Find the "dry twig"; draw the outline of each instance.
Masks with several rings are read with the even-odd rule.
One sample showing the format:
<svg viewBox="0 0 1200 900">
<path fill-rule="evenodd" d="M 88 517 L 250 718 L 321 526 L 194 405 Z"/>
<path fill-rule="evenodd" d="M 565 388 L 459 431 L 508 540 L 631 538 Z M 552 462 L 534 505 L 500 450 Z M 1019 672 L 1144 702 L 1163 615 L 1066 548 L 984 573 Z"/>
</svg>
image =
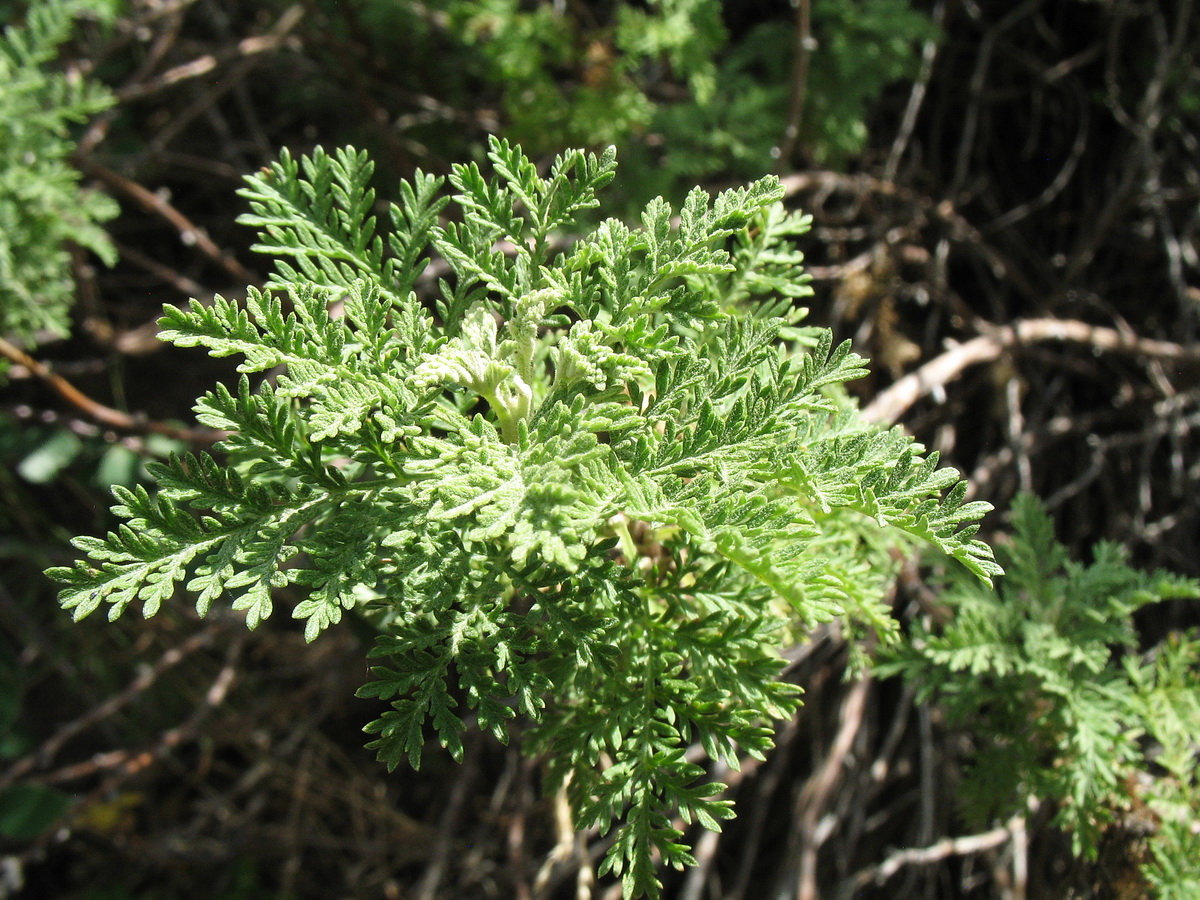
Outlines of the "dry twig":
<svg viewBox="0 0 1200 900">
<path fill-rule="evenodd" d="M 97 422 L 116 429 L 136 433 L 154 433 L 195 444 L 211 444 L 221 439 L 222 433 L 208 429 L 188 429 L 150 420 L 142 416 L 131 415 L 104 405 L 89 397 L 64 378 L 5 339 L 0 338 L 0 354 L 24 368 L 30 373 L 45 382 L 63 399 Z"/>
<path fill-rule="evenodd" d="M 895 423 L 922 397 L 942 388 L 969 366 L 997 359 L 1006 350 L 1020 345 L 1046 341 L 1059 341 L 1089 346 L 1099 351 L 1125 352 L 1153 359 L 1184 361 L 1200 360 L 1200 347 L 1187 347 L 1171 342 L 1143 338 L 1115 329 L 1073 320 L 1051 319 L 1030 319 L 1003 326 L 980 325 L 985 334 L 954 346 L 881 392 L 863 410 L 864 417 L 870 422 Z"/>
</svg>

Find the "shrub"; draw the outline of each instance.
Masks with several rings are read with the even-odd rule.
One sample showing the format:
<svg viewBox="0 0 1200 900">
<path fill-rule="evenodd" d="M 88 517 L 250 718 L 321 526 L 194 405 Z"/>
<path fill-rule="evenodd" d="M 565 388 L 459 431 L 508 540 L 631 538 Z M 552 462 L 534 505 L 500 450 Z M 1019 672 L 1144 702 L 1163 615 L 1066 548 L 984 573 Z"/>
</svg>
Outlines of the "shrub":
<svg viewBox="0 0 1200 900">
<path fill-rule="evenodd" d="M 1196 780 L 1195 735 L 1200 732 L 1199 643 L 1177 634 L 1147 654 L 1139 654 L 1133 614 L 1153 603 L 1200 596 L 1200 583 L 1161 572 L 1148 575 L 1131 569 L 1119 544 L 1098 543 L 1089 566 L 1072 560 L 1054 537 L 1052 524 L 1037 498 L 1023 494 L 1013 503 L 1014 535 L 997 553 L 1007 573 L 994 592 L 957 578 L 940 597 L 953 613 L 953 621 L 936 634 L 918 623 L 911 641 L 895 644 L 877 669 L 882 675 L 900 673 L 920 687 L 919 699 L 938 701 L 954 725 L 969 728 L 974 748 L 960 795 L 971 820 L 979 824 L 1024 813 L 1032 800 L 1054 803 L 1056 823 L 1070 833 L 1075 853 L 1095 860 L 1105 834 L 1125 830 L 1128 811 L 1149 806 L 1156 822 L 1146 874 L 1162 897 L 1194 896 L 1200 877 L 1200 839 L 1192 827 L 1200 811 Z"/>
<path fill-rule="evenodd" d="M 474 164 L 454 167 L 448 199 L 441 179 L 418 172 L 389 209 L 390 235 L 377 235 L 369 159 L 350 148 L 294 160 L 287 152 L 243 190 L 275 270 L 265 290 L 251 289 L 243 306 L 227 299 L 165 311 L 162 338 L 242 360 L 237 387 L 216 386 L 195 407 L 203 424 L 228 431 L 225 465 L 206 455 L 177 457 L 154 467 L 159 492 L 117 487 L 119 530 L 75 543 L 91 558 L 49 573 L 64 584 L 61 601 L 79 619 L 106 604 L 111 619 L 136 602 L 150 616 L 184 583 L 203 615 L 223 596 L 255 626 L 271 613 L 275 591 L 287 592 L 310 641 L 348 614 L 369 616 L 379 633 L 372 678 L 359 695 L 392 703 L 366 730 L 386 765 L 421 764 L 427 724 L 456 759 L 468 719 L 505 742 L 518 716 L 533 726 L 522 737 L 530 751 L 544 754 L 551 785 L 565 785 L 579 828 L 620 826 L 603 867 L 622 876 L 628 893 L 659 894 L 654 858 L 680 867 L 692 860 L 671 815 L 714 829 L 733 812 L 685 751 L 696 740 L 710 757 L 737 766 L 739 751 L 760 757 L 771 747 L 770 722 L 796 710 L 799 691 L 779 678 L 784 631 L 837 617 L 890 634 L 891 620 L 869 562 L 883 552 L 875 534 L 923 538 L 985 580 L 1000 571 L 971 523 L 990 507 L 965 500 L 965 484 L 901 433 L 868 427 L 830 389 L 863 373 L 865 362 L 823 329 L 801 327 L 795 300 L 808 292 L 792 239 L 808 221 L 781 208 L 782 189 L 774 177 L 713 197 L 696 188 L 677 212 L 660 197 L 647 205 L 638 231 L 609 218 L 584 239 L 562 242 L 565 231 L 615 175 L 615 153 L 565 152 L 542 178 L 521 149 L 493 139 L 490 179 Z M 431 252 L 446 266 L 430 302 L 422 303 Z"/>
</svg>

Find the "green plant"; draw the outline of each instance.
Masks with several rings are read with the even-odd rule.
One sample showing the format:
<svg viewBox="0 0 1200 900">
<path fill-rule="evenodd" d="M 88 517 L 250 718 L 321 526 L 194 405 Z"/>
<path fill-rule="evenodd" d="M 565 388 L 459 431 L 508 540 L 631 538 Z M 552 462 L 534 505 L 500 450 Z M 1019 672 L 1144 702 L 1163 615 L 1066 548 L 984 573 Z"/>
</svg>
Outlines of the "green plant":
<svg viewBox="0 0 1200 900">
<path fill-rule="evenodd" d="M 658 103 L 646 129 L 654 142 L 630 141 L 630 152 L 651 193 L 666 185 L 747 176 L 777 167 L 795 79 L 796 37 L 788 22 L 765 21 L 714 53 L 713 89 L 671 102 Z M 826 2 L 819 0 L 811 5 L 814 46 L 810 54 L 800 121 L 800 146 L 807 157 L 820 166 L 840 167 L 867 146 L 871 112 L 889 86 L 916 75 L 918 58 L 913 49 L 920 42 L 938 39 L 939 31 L 924 13 L 912 9 L 909 0 L 865 0 Z"/>
<path fill-rule="evenodd" d="M 1190 887 L 1200 883 L 1199 840 L 1190 828 L 1200 811 L 1196 780 L 1195 735 L 1200 732 L 1199 644 L 1174 637 L 1143 658 L 1138 655 L 1133 613 L 1153 603 L 1200 595 L 1200 583 L 1163 573 L 1148 575 L 1130 568 L 1121 547 L 1107 542 L 1096 545 L 1090 566 L 1075 562 L 1054 538 L 1052 522 L 1036 498 L 1025 494 L 1013 502 L 1013 538 L 996 552 L 1007 573 L 994 592 L 957 578 L 940 598 L 953 612 L 953 621 L 936 634 L 917 624 L 911 641 L 892 646 L 877 669 L 883 675 L 901 673 L 920 687 L 920 699 L 937 698 L 953 723 L 968 726 L 976 748 L 961 793 L 966 810 L 979 823 L 1023 812 L 1032 797 L 1056 804 L 1056 823 L 1071 832 L 1075 853 L 1095 859 L 1103 832 L 1134 804 L 1150 803 L 1163 824 L 1152 845 L 1156 860 L 1147 871 L 1163 897 L 1196 896 Z"/>
<path fill-rule="evenodd" d="M 810 624 L 840 616 L 887 632 L 891 619 L 867 567 L 876 531 L 923 538 L 986 580 L 999 570 L 970 523 L 990 507 L 964 501 L 965 485 L 897 430 L 877 432 L 827 390 L 862 373 L 865 363 L 823 329 L 801 327 L 794 301 L 809 292 L 791 240 L 808 222 L 779 205 L 783 190 L 773 177 L 714 198 L 696 188 L 677 213 L 661 197 L 647 205 L 638 231 L 612 219 L 560 250 L 555 241 L 615 175 L 615 154 L 564 153 L 542 178 L 518 147 L 492 139 L 490 179 L 473 164 L 453 167 L 453 198 L 441 197 L 442 179 L 420 173 L 402 185 L 386 239 L 376 233 L 370 162 L 351 148 L 296 160 L 286 153 L 243 190 L 275 270 L 265 291 L 251 289 L 244 306 L 225 299 L 165 311 L 163 339 L 243 358 L 240 383 L 208 392 L 195 407 L 202 423 L 228 432 L 225 466 L 202 454 L 154 465 L 159 493 L 117 487 L 115 513 L 128 521 L 106 537 L 75 540 L 90 559 L 48 573 L 63 583 L 62 604 L 80 619 L 106 604 L 111 619 L 136 602 L 151 616 L 183 581 L 203 615 L 223 596 L 255 626 L 271 613 L 273 590 L 288 590 L 310 641 L 352 609 L 369 615 L 379 630 L 377 666 L 359 695 L 392 702 L 366 729 L 386 765 L 421 764 L 427 722 L 455 759 L 463 756 L 464 707 L 501 742 L 519 715 L 533 726 L 523 736 L 529 751 L 544 753 L 551 784 L 565 785 L 579 827 L 621 825 L 603 867 L 623 876 L 628 894 L 659 892 L 654 857 L 679 867 L 692 860 L 670 815 L 714 829 L 733 812 L 685 751 L 693 741 L 734 767 L 741 751 L 761 758 L 771 745 L 770 721 L 795 711 L 799 691 L 780 680 L 779 641 L 793 621 Z M 449 266 L 427 305 L 417 298 L 431 251 Z"/>
<path fill-rule="evenodd" d="M 795 72 L 796 38 L 792 19 L 771 19 L 732 39 L 722 17 L 728 7 L 714 0 L 651 0 L 647 3 L 614 2 L 603 13 L 590 6 L 510 0 L 455 0 L 449 8 L 455 34 L 478 52 L 482 79 L 496 86 L 504 113 L 504 133 L 536 155 L 568 146 L 620 145 L 627 169 L 622 190 L 639 204 L 656 193 L 705 181 L 749 177 L 775 167 L 786 129 Z M 919 58 L 913 47 L 940 36 L 936 26 L 908 0 L 815 0 L 811 9 L 813 47 L 804 83 L 802 146 L 807 156 L 821 165 L 838 166 L 865 148 L 871 109 L 891 84 L 916 75 Z"/>
<path fill-rule="evenodd" d="M 508 135 L 534 153 L 552 152 L 569 145 L 602 145 L 622 140 L 647 128 L 655 109 L 651 72 L 668 65 L 671 74 L 702 100 L 711 97 L 715 84 L 714 55 L 727 39 L 717 0 L 654 0 L 649 5 L 617 2 L 605 14 L 581 7 L 569 10 L 552 3 L 524 4 L 516 0 L 456 0 L 448 6 L 454 29 L 469 46 L 476 47 L 483 63 L 482 77 L 500 88 Z"/>
<path fill-rule="evenodd" d="M 23 27 L 7 26 L 0 41 L 0 337 L 10 335 L 23 342 L 31 341 L 39 330 L 64 336 L 75 291 L 66 244 L 71 241 L 90 250 L 108 264 L 115 262 L 115 250 L 99 223 L 114 217 L 119 210 L 111 197 L 79 188 L 79 173 L 67 163 L 74 146 L 69 134 L 69 124 L 80 122 L 115 102 L 110 91 L 77 75 L 52 71 L 50 65 L 71 32 L 73 16 L 83 10 L 101 14 L 109 4 L 49 0 L 30 5 Z"/>
<path fill-rule="evenodd" d="M 1136 696 L 1132 719 L 1145 727 L 1150 749 L 1147 760 L 1157 777 L 1144 780 L 1144 801 L 1153 810 L 1158 828 L 1150 848 L 1152 857 L 1142 869 L 1161 900 L 1187 900 L 1200 895 L 1200 835 L 1194 826 L 1200 816 L 1200 798 L 1196 754 L 1196 737 L 1200 732 L 1200 642 L 1193 637 L 1173 635 L 1144 660 L 1129 657 L 1123 662 Z"/>
<path fill-rule="evenodd" d="M 914 48 L 920 43 L 939 39 L 940 32 L 926 14 L 912 8 L 911 0 L 813 0 L 813 27 L 817 48 L 812 55 L 802 135 L 805 150 L 821 165 L 837 166 L 864 149 L 868 138 L 868 125 L 872 107 L 891 84 L 916 75 L 920 59 Z"/>
</svg>

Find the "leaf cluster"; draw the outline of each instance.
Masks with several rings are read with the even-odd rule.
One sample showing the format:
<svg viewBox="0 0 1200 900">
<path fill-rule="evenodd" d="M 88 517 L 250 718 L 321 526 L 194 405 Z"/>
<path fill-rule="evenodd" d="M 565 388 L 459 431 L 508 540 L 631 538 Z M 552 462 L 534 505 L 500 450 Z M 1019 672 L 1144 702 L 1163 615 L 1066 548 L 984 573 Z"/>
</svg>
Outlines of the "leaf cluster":
<svg viewBox="0 0 1200 900">
<path fill-rule="evenodd" d="M 1090 565 L 1074 561 L 1055 539 L 1050 518 L 1034 495 L 1022 495 L 1013 502 L 1013 537 L 996 552 L 1007 573 L 994 592 L 959 578 L 941 597 L 953 612 L 953 621 L 938 632 L 917 624 L 911 641 L 892 647 L 878 667 L 879 674 L 902 674 L 919 686 L 920 699 L 936 698 L 954 723 L 968 725 L 976 745 L 961 795 L 974 819 L 985 821 L 1022 812 L 1031 797 L 1057 804 L 1056 822 L 1071 833 L 1075 852 L 1094 857 L 1103 830 L 1134 800 L 1130 786 L 1164 767 L 1170 775 L 1153 790 L 1191 804 L 1188 821 L 1196 815 L 1194 739 L 1200 700 L 1194 668 L 1197 649 L 1195 641 L 1173 639 L 1144 658 L 1139 655 L 1133 615 L 1149 604 L 1200 595 L 1200 584 L 1164 572 L 1146 574 L 1131 568 L 1120 545 L 1098 543 Z M 1177 862 L 1183 855 L 1166 847 L 1169 858 Z M 1167 821 L 1180 821 L 1178 810 Z"/>
<path fill-rule="evenodd" d="M 73 148 L 69 127 L 112 105 L 113 95 L 97 83 L 52 70 L 59 48 L 70 36 L 74 15 L 84 11 L 103 12 L 104 5 L 73 0 L 49 0 L 31 5 L 23 25 L 6 27 L 0 39 L 0 333 L 27 343 L 41 330 L 64 336 L 75 291 L 66 242 L 73 242 L 96 253 L 107 265 L 115 262 L 116 252 L 100 224 L 118 214 L 117 206 L 111 197 L 79 188 L 79 173 L 68 164 Z"/>
<path fill-rule="evenodd" d="M 917 76 L 920 43 L 938 41 L 942 34 L 924 11 L 915 8 L 911 0 L 865 0 L 851 5 L 834 0 L 815 0 L 812 11 L 814 36 L 820 49 L 812 55 L 806 119 L 812 125 L 805 130 L 815 160 L 831 167 L 862 151 L 868 140 L 868 123 L 872 107 L 891 84 Z"/>
<path fill-rule="evenodd" d="M 1140 780 L 1143 790 L 1142 802 L 1151 809 L 1158 828 L 1150 847 L 1152 858 L 1143 867 L 1144 876 L 1161 900 L 1185 900 L 1200 893 L 1200 836 L 1194 827 L 1200 812 L 1200 776 L 1196 756 L 1196 735 L 1200 733 L 1200 642 L 1194 636 L 1172 635 L 1143 660 L 1126 658 L 1124 667 L 1136 693 L 1135 716 L 1144 725 L 1149 743 L 1148 759 L 1157 778 Z"/>
<path fill-rule="evenodd" d="M 106 537 L 76 540 L 89 559 L 50 573 L 63 583 L 61 602 L 79 618 L 105 606 L 114 619 L 133 603 L 152 615 L 183 583 L 202 614 L 223 599 L 255 626 L 286 596 L 309 641 L 347 615 L 365 615 L 380 632 L 371 680 L 359 693 L 391 705 L 365 729 L 387 766 L 420 765 L 428 729 L 458 759 L 469 721 L 505 742 L 519 721 L 528 724 L 527 747 L 544 754 L 552 783 L 566 784 L 579 827 L 620 825 L 603 868 L 621 876 L 629 895 L 660 892 L 655 860 L 682 867 L 692 860 L 672 817 L 714 829 L 733 812 L 685 751 L 693 742 L 732 767 L 771 748 L 771 721 L 794 713 L 798 691 L 779 679 L 784 628 L 845 616 L 887 631 L 887 613 L 862 575 L 869 533 L 921 537 L 986 579 L 999 571 L 972 524 L 988 507 L 964 501 L 964 485 L 898 431 L 876 432 L 832 398 L 831 389 L 863 374 L 865 362 L 824 330 L 803 328 L 791 302 L 808 291 L 791 241 L 808 223 L 779 205 L 783 189 L 773 177 L 713 197 L 696 188 L 677 211 L 661 197 L 646 205 L 639 229 L 610 218 L 580 240 L 562 236 L 615 175 L 615 153 L 565 152 L 542 174 L 518 147 L 492 139 L 489 176 L 474 164 L 456 166 L 446 180 L 419 172 L 402 186 L 380 234 L 370 160 L 354 149 L 281 160 L 247 181 L 248 215 L 276 268 L 265 290 L 164 312 L 162 339 L 241 359 L 236 387 L 216 386 L 195 407 L 202 423 L 228 432 L 221 464 L 208 455 L 179 456 L 155 467 L 158 491 L 116 489 L 121 526 Z M 425 269 L 435 258 L 446 273 L 433 284 Z"/>
<path fill-rule="evenodd" d="M 666 185 L 682 187 L 716 178 L 751 177 L 773 168 L 792 114 L 795 55 L 794 14 L 782 8 L 775 14 L 744 14 L 759 24 L 740 35 L 725 24 L 742 16 L 717 0 L 653 0 L 644 4 L 618 0 L 601 9 L 501 0 L 456 0 L 447 7 L 454 37 L 465 44 L 480 80 L 493 87 L 504 112 L 505 133 L 534 153 L 549 152 L 564 146 L 618 144 L 629 166 L 622 189 L 639 203 Z M 919 43 L 940 39 L 937 27 L 908 0 L 817 1 L 811 4 L 813 49 L 808 58 L 802 132 L 804 153 L 822 165 L 836 166 L 863 150 L 871 110 L 891 84 L 916 75 Z"/>
<path fill-rule="evenodd" d="M 717 0 L 657 0 L 649 5 L 620 1 L 603 10 L 575 10 L 550 4 L 527 5 L 514 0 L 455 0 L 447 6 L 453 30 L 479 60 L 481 79 L 497 87 L 507 121 L 505 131 L 533 153 L 570 145 L 593 146 L 622 141 L 651 124 L 658 106 L 651 73 L 668 73 L 690 93 L 707 102 L 715 93 L 716 54 L 728 39 Z"/>
</svg>

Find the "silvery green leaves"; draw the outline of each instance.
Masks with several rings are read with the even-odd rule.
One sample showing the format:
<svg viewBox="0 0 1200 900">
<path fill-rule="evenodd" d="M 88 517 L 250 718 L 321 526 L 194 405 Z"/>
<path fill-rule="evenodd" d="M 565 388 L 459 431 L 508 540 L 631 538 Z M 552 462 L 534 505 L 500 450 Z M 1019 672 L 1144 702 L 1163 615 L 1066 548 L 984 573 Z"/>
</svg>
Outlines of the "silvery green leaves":
<svg viewBox="0 0 1200 900">
<path fill-rule="evenodd" d="M 137 602 L 150 615 L 182 584 L 204 612 L 223 596 L 257 625 L 282 587 L 310 640 L 348 614 L 366 616 L 381 632 L 369 695 L 392 705 L 368 726 L 381 760 L 420 764 L 426 725 L 458 757 L 469 708 L 481 728 L 504 740 L 517 720 L 536 727 L 527 745 L 546 752 L 552 779 L 567 780 L 580 826 L 625 821 L 605 864 L 635 893 L 658 894 L 653 858 L 683 865 L 691 859 L 670 819 L 676 813 L 713 829 L 732 812 L 684 752 L 693 741 L 728 764 L 770 748 L 770 720 L 795 711 L 796 690 L 777 680 L 785 629 L 842 616 L 885 633 L 891 620 L 873 564 L 888 548 L 865 535 L 917 535 L 986 577 L 998 571 L 971 529 L 986 505 L 966 503 L 956 474 L 922 458 L 902 433 L 877 433 L 833 399 L 829 389 L 864 374 L 865 362 L 823 329 L 797 329 L 806 284 L 792 240 L 808 223 L 780 206 L 783 190 L 773 177 L 714 197 L 696 188 L 677 212 L 662 198 L 648 205 L 636 230 L 611 218 L 580 238 L 567 230 L 615 174 L 615 155 L 568 151 L 541 172 L 518 148 L 493 139 L 488 176 L 478 165 L 455 166 L 447 181 L 419 173 L 401 186 L 387 235 L 378 234 L 370 160 L 352 149 L 281 161 L 249 179 L 250 216 L 276 266 L 265 290 L 164 312 L 163 339 L 241 358 L 237 388 L 215 387 L 195 407 L 201 423 L 226 431 L 223 466 L 206 455 L 176 459 L 158 469 L 159 493 L 124 492 L 116 512 L 130 521 L 105 538 L 77 542 L 90 558 L 50 573 L 64 583 L 61 602 L 81 617 L 107 603 L 113 617 Z"/>
<path fill-rule="evenodd" d="M 975 738 L 961 792 L 963 811 L 974 821 L 1001 821 L 1028 808 L 1031 798 L 1052 803 L 1055 823 L 1070 834 L 1074 851 L 1094 858 L 1119 810 L 1147 802 L 1157 815 L 1190 795 L 1163 818 L 1192 822 L 1196 805 L 1195 727 L 1200 715 L 1196 700 L 1196 645 L 1192 636 L 1176 632 L 1146 652 L 1133 616 L 1151 604 L 1198 597 L 1200 583 L 1164 572 L 1148 573 L 1131 568 L 1124 548 L 1104 541 L 1094 546 L 1088 566 L 1073 560 L 1054 534 L 1053 520 L 1039 499 L 1019 494 L 1012 506 L 1013 535 L 1000 552 L 1008 573 L 995 591 L 985 590 L 977 579 L 955 576 L 938 598 L 953 615 L 937 628 L 918 620 L 912 642 L 887 649 L 875 669 L 882 675 L 903 674 L 922 702 L 937 701 L 951 726 L 968 725 Z M 1154 835 L 1155 857 L 1183 850 L 1167 832 Z M 1167 673 L 1176 666 L 1190 674 L 1179 680 Z M 1170 736 L 1185 721 L 1186 740 Z M 1168 754 L 1169 746 L 1187 747 L 1181 755 Z M 1186 865 L 1194 872 L 1194 858 L 1180 854 Z M 1158 868 L 1145 859 L 1147 875 Z"/>
</svg>

